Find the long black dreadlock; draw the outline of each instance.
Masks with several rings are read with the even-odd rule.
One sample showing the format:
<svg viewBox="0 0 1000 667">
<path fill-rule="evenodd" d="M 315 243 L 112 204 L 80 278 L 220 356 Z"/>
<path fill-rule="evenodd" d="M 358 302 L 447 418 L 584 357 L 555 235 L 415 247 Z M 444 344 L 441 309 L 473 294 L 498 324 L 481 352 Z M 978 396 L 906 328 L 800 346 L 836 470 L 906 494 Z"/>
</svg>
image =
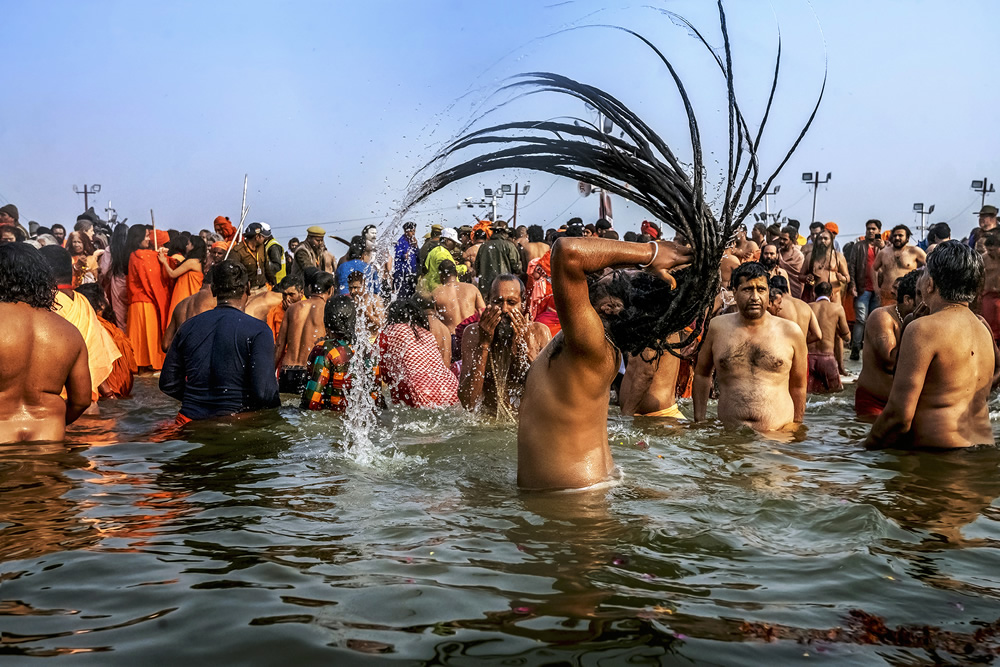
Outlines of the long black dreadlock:
<svg viewBox="0 0 1000 667">
<path fill-rule="evenodd" d="M 437 172 L 412 192 L 407 202 L 407 209 L 449 184 L 477 174 L 513 168 L 532 169 L 586 182 L 640 205 L 689 240 L 695 254 L 691 266 L 676 273 L 676 290 L 650 274 L 636 273 L 631 276 L 631 297 L 624 313 L 611 326 L 611 335 L 622 350 L 635 355 L 647 348 L 676 355 L 702 331 L 719 287 L 719 265 L 726 245 L 737 227 L 761 200 L 803 138 L 816 114 L 825 89 L 826 75 L 815 106 L 803 128 L 773 174 L 760 180 L 757 151 L 774 100 L 781 60 L 780 33 L 771 91 L 756 134 L 751 132 L 737 102 L 729 38 L 722 0 L 717 0 L 725 59 L 716 54 L 701 33 L 683 17 L 661 9 L 675 22 L 687 27 L 713 56 L 725 79 L 728 93 L 729 152 L 725 198 L 716 216 L 705 203 L 703 161 L 699 128 L 689 96 L 673 65 L 651 41 L 634 31 L 618 26 L 605 26 L 626 32 L 647 45 L 667 68 L 684 105 L 689 124 L 693 162 L 690 177 L 667 144 L 647 124 L 615 97 L 600 89 L 551 72 L 522 73 L 500 90 L 521 90 L 520 96 L 543 92 L 561 93 L 583 101 L 612 121 L 623 132 L 621 139 L 606 134 L 588 122 L 530 121 L 505 123 L 467 132 L 441 150 L 422 170 L 435 168 L 460 151 L 495 145 L 504 146 Z M 667 343 L 667 337 L 694 323 L 693 332 L 678 343 Z"/>
</svg>

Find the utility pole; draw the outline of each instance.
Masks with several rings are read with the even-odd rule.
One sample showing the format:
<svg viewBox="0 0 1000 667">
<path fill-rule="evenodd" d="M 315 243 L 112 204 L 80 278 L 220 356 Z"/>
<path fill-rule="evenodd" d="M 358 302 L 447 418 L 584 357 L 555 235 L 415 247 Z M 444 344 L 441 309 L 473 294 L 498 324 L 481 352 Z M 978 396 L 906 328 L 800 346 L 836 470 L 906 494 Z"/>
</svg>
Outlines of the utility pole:
<svg viewBox="0 0 1000 667">
<path fill-rule="evenodd" d="M 764 193 L 765 209 L 765 220 L 770 222 L 769 201 L 769 196 L 775 196 L 780 190 L 780 185 L 776 185 L 773 191 L 767 192 Z M 763 186 L 758 184 L 755 188 L 755 192 L 760 192 Z"/>
<path fill-rule="evenodd" d="M 971 186 L 973 190 L 982 193 L 982 198 L 981 207 L 985 205 L 985 195 L 994 193 L 994 184 L 988 182 L 988 179 L 984 177 L 982 180 L 973 180 Z"/>
<path fill-rule="evenodd" d="M 810 224 L 816 221 L 816 207 L 818 187 L 819 184 L 824 184 L 830 181 L 832 177 L 832 172 L 828 172 L 825 180 L 819 180 L 819 171 L 812 173 L 807 172 L 802 174 L 802 180 L 808 184 L 812 185 L 814 189 L 814 194 L 812 216 L 810 220 Z"/>
<path fill-rule="evenodd" d="M 925 239 L 926 225 L 925 221 L 927 216 L 934 212 L 935 206 L 932 204 L 928 209 L 924 210 L 923 203 L 913 203 L 913 211 L 917 213 L 921 216 L 920 221 L 921 240 Z"/>
<path fill-rule="evenodd" d="M 101 184 L 94 184 L 91 189 L 88 190 L 88 186 L 86 183 L 81 191 L 76 185 L 73 186 L 74 192 L 78 194 L 83 194 L 85 198 L 85 211 L 89 210 L 89 195 L 99 193 L 101 190 Z"/>
<path fill-rule="evenodd" d="M 518 197 L 520 195 L 525 195 L 529 192 L 530 184 L 527 184 L 523 190 L 519 190 L 519 184 L 515 181 L 513 195 L 514 193 L 514 207 L 512 219 L 510 227 L 512 228 L 516 228 Z"/>
</svg>

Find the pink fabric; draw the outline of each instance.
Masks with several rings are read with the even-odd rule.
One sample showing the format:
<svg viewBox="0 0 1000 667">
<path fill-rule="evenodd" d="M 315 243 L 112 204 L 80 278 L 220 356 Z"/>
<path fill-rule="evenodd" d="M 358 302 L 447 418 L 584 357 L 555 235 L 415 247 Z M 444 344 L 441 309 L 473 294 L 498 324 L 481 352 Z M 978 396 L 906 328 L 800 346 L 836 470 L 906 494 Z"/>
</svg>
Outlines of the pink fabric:
<svg viewBox="0 0 1000 667">
<path fill-rule="evenodd" d="M 527 273 L 533 280 L 529 297 L 529 320 L 534 321 L 539 311 L 539 305 L 548 295 L 552 293 L 549 277 L 541 263 L 541 258 L 537 258 L 530 261 L 527 268 Z"/>
<path fill-rule="evenodd" d="M 128 308 L 129 304 L 127 281 L 127 275 L 111 275 L 111 254 L 109 250 L 100 255 L 98 262 L 100 273 L 107 298 L 115 315 L 117 325 L 122 331 L 126 330 Z"/>
<path fill-rule="evenodd" d="M 390 385 L 393 402 L 400 402 L 412 407 L 438 407 L 458 404 L 458 378 L 445 364 L 434 337 L 428 330 L 418 327 L 416 331 L 408 324 L 394 324 L 385 328 L 380 337 L 381 365 Z"/>
</svg>

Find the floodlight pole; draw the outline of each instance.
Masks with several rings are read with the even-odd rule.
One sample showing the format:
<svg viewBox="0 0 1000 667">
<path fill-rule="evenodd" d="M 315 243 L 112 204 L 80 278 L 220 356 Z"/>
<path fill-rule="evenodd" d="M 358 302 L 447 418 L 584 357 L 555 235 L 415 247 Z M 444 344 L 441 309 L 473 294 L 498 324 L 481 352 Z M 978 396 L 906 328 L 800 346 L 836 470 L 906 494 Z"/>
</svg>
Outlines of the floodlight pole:
<svg viewBox="0 0 1000 667">
<path fill-rule="evenodd" d="M 921 216 L 920 221 L 921 240 L 925 239 L 926 227 L 926 216 L 930 215 L 934 210 L 935 206 L 932 204 L 928 209 L 924 209 L 923 203 L 915 203 L 913 206 L 913 210 Z"/>
<path fill-rule="evenodd" d="M 89 208 L 89 194 L 96 194 L 100 192 L 101 188 L 100 184 L 93 184 L 92 189 L 88 189 L 88 185 L 86 183 L 82 190 L 78 189 L 74 184 L 74 191 L 78 194 L 83 194 L 85 198 L 85 213 Z"/>
<path fill-rule="evenodd" d="M 803 181 L 813 186 L 814 190 L 814 195 L 812 212 L 812 216 L 810 220 L 810 224 L 816 221 L 816 208 L 818 188 L 818 184 L 824 184 L 830 181 L 833 173 L 828 173 L 825 180 L 820 180 L 818 170 L 812 174 L 803 173 Z"/>
<path fill-rule="evenodd" d="M 973 183 L 973 190 L 982 193 L 981 208 L 985 205 L 985 198 L 986 194 L 991 193 L 995 191 L 992 184 L 989 183 L 987 178 L 985 176 L 982 182 L 982 187 L 978 189 L 975 185 L 975 180 Z"/>
</svg>

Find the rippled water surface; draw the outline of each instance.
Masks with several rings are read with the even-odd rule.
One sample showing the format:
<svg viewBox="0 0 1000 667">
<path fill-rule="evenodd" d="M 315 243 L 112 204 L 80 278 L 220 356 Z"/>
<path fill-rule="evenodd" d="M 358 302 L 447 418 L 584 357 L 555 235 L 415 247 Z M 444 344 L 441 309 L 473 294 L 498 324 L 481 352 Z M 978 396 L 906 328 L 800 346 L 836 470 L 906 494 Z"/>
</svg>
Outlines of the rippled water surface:
<svg viewBox="0 0 1000 667">
<path fill-rule="evenodd" d="M 836 397 L 810 398 L 804 440 L 775 444 L 754 435 L 612 417 L 613 454 L 626 475 L 620 486 L 596 493 L 519 494 L 515 488 L 515 428 L 477 421 L 460 411 L 387 411 L 372 438 L 381 453 L 365 464 L 348 448 L 337 416 L 299 412 L 290 401 L 278 412 L 158 434 L 153 429 L 177 410 L 148 377 L 138 379 L 135 399 L 107 407 L 102 418 L 87 417 L 71 429 L 71 446 L 3 447 L 0 465 L 0 664 L 38 663 L 33 657 L 57 657 L 66 664 L 363 664 L 370 662 L 477 664 L 781 664 L 801 661 L 903 665 L 986 662 L 995 659 L 992 623 L 1000 616 L 1000 456 L 996 450 L 939 454 L 864 453 L 859 445 L 868 428 L 853 419 L 851 388 Z M 931 626 L 924 645 L 899 628 L 905 626 Z M 889 627 L 881 634 L 866 614 L 880 616 Z"/>
</svg>

